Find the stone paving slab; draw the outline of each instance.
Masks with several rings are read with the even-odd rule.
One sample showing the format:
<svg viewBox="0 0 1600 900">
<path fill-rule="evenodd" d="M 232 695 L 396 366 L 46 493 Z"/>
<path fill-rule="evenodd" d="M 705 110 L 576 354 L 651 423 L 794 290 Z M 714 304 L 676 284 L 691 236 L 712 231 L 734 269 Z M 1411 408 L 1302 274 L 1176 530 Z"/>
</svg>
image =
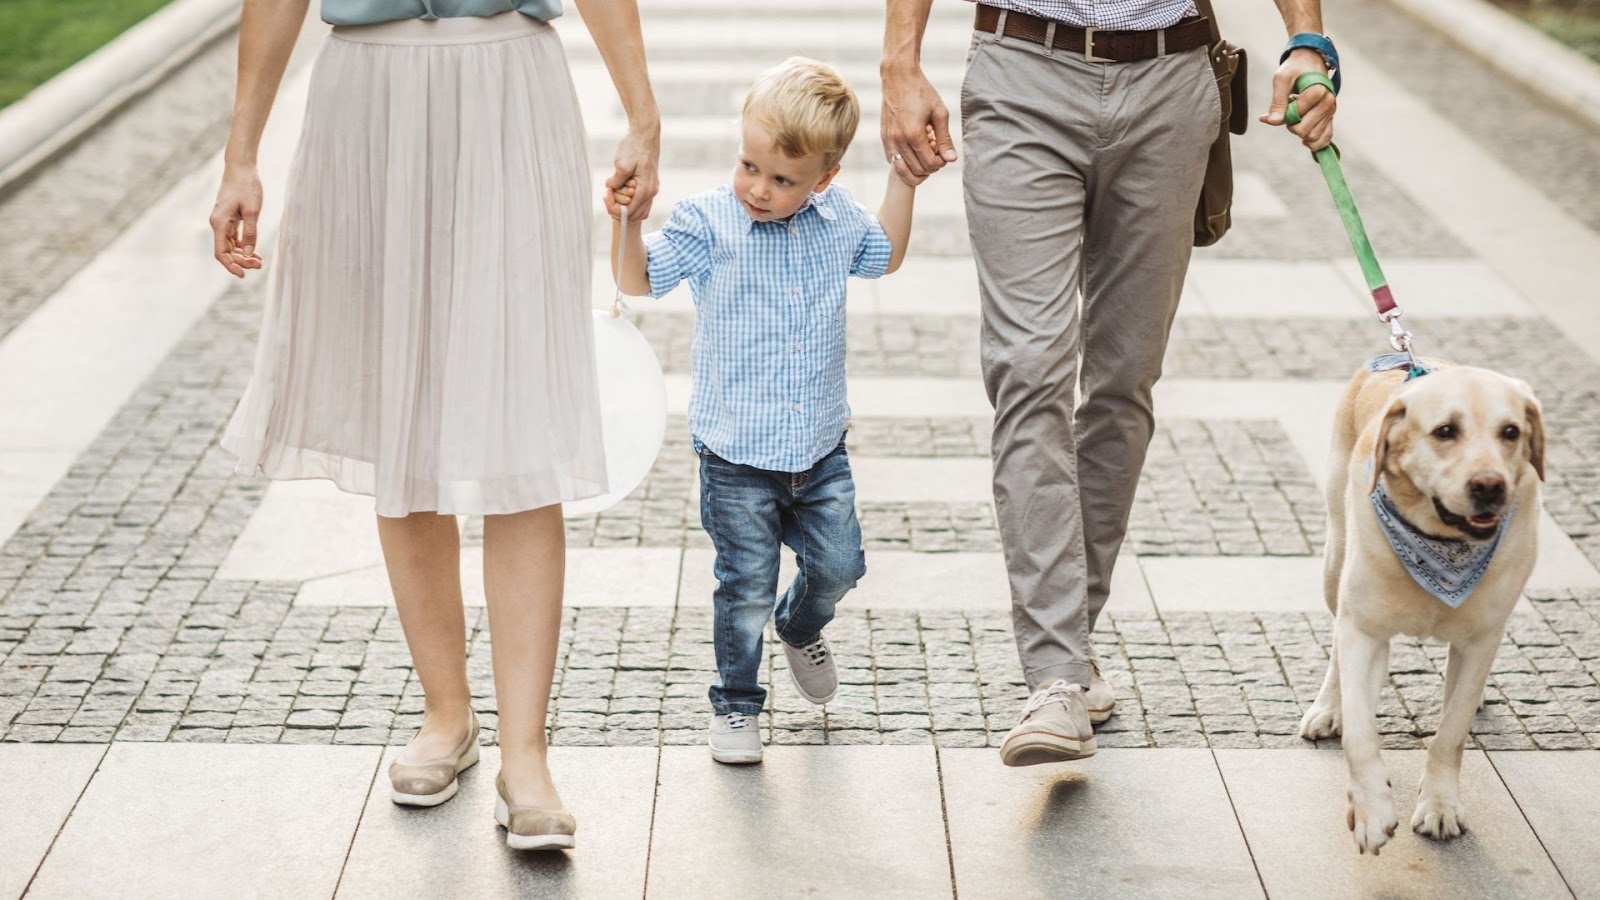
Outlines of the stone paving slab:
<svg viewBox="0 0 1600 900">
<path fill-rule="evenodd" d="M 1080 896 L 1131 898 L 1240 898 L 1265 896 L 1212 754 L 1202 750 L 1104 752 L 1075 764 L 1006 769 L 987 751 L 951 749 L 940 753 L 956 887 L 959 897 L 1053 899 Z"/>
<path fill-rule="evenodd" d="M 23 894 L 60 830 L 102 759 L 106 748 L 99 745 L 74 745 L 0 744 L 0 782 L 6 785 L 6 801 L 0 819 L 0 846 L 6 849 L 0 856 L 0 898 L 17 898 Z"/>
<path fill-rule="evenodd" d="M 564 804 L 580 818 L 576 849 L 563 854 L 519 853 L 506 849 L 504 833 L 492 819 L 500 755 L 497 747 L 484 748 L 479 764 L 461 776 L 458 795 L 442 807 L 425 809 L 399 807 L 391 802 L 389 781 L 384 772 L 397 751 L 387 752 L 371 790 L 338 884 L 338 898 L 449 897 L 643 897 L 655 801 L 659 753 L 653 748 L 554 748 L 549 761 Z"/>
<path fill-rule="evenodd" d="M 1534 897 L 1593 896 L 1587 808 L 1545 803 L 1560 783 L 1580 791 L 1600 773 L 1598 754 L 1493 754 L 1467 753 L 1463 783 L 1472 831 L 1447 845 L 1418 838 L 1403 826 L 1379 858 L 1357 855 L 1343 821 L 1344 762 L 1339 752 L 1260 753 L 1107 749 L 1075 764 L 1006 770 L 990 751 L 915 747 L 773 747 L 760 767 L 720 767 L 700 748 L 555 748 L 551 762 L 566 805 L 580 819 L 578 849 L 560 854 L 512 853 L 490 817 L 497 751 L 490 747 L 451 803 L 429 811 L 392 806 L 376 748 L 114 746 L 26 747 L 38 767 L 90 782 L 28 896 L 333 896 L 427 895 L 581 897 L 858 896 L 1057 897 L 1081 892 L 1105 896 L 1237 896 Z M 1423 752 L 1387 752 L 1402 820 L 1409 810 Z M 91 781 L 82 758 L 106 759 Z"/>
<path fill-rule="evenodd" d="M 939 767 L 932 749 L 924 747 L 769 747 L 762 765 L 738 767 L 715 764 L 702 748 L 667 747 L 663 751 L 650 861 L 649 894 L 662 897 L 801 897 L 858 895 L 868 886 L 863 879 L 870 872 L 870 893 L 882 898 L 929 898 L 952 895 L 946 836 L 942 817 Z"/>
<path fill-rule="evenodd" d="M 1496 772 L 1516 801 L 1518 809 L 1538 835 L 1541 843 L 1564 876 L 1568 887 L 1580 898 L 1600 898 L 1600 831 L 1590 819 L 1594 798 L 1600 795 L 1600 761 L 1592 754 L 1542 754 L 1519 752 L 1497 752 L 1487 754 Z"/>
<path fill-rule="evenodd" d="M 218 896 L 251 897 L 332 896 L 380 754 L 373 748 L 292 748 L 113 744 L 33 882 L 29 898 Z"/>
<path fill-rule="evenodd" d="M 1525 791 L 1508 791 L 1482 752 L 1468 751 L 1463 762 L 1461 795 L 1469 831 L 1452 842 L 1437 842 L 1411 832 L 1409 823 L 1426 754 L 1422 750 L 1385 753 L 1400 824 L 1392 841 L 1375 856 L 1360 857 L 1345 822 L 1348 769 L 1341 753 L 1217 752 L 1217 762 L 1268 895 L 1289 898 L 1363 897 L 1542 898 L 1569 896 L 1575 872 L 1559 872 L 1541 841 L 1546 832 L 1531 827 L 1518 808 Z M 1595 772 L 1600 755 L 1542 754 L 1551 759 L 1568 759 Z"/>
</svg>

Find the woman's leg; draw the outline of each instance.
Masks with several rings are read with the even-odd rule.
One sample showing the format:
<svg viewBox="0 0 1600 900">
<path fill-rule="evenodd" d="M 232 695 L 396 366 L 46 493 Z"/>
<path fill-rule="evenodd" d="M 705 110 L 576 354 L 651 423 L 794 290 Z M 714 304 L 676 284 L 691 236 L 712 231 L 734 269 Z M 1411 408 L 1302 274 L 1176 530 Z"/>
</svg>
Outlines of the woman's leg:
<svg viewBox="0 0 1600 900">
<path fill-rule="evenodd" d="M 402 518 L 378 517 L 378 531 L 396 604 L 415 668 L 425 694 L 424 720 L 418 735 L 402 753 L 402 762 L 420 763 L 438 759 L 456 751 L 470 728 L 471 697 L 467 678 L 464 616 L 459 561 L 459 531 L 455 517 L 422 511 Z"/>
<path fill-rule="evenodd" d="M 559 640 L 565 564 L 565 530 L 560 505 L 512 514 L 484 517 L 484 576 L 492 645 L 492 658 L 498 710 L 498 739 L 502 754 L 501 772 L 514 804 L 556 809 L 563 807 L 547 766 L 547 714 Z"/>
</svg>

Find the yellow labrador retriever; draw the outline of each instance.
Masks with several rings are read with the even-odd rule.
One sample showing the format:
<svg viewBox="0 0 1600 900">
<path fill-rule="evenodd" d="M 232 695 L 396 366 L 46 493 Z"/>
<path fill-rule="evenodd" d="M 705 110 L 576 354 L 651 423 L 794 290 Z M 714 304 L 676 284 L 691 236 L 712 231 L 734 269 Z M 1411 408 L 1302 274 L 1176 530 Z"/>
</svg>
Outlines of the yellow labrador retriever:
<svg viewBox="0 0 1600 900">
<path fill-rule="evenodd" d="M 1336 414 L 1327 493 L 1329 516 L 1325 562 L 1325 599 L 1336 619 L 1330 665 L 1317 699 L 1302 719 L 1300 734 L 1309 740 L 1341 734 L 1349 771 L 1347 821 L 1360 851 L 1378 853 L 1398 825 L 1374 711 L 1388 671 L 1390 640 L 1399 633 L 1449 642 L 1441 718 L 1430 748 L 1411 825 L 1418 834 L 1447 841 L 1466 830 L 1458 787 L 1463 748 L 1507 621 L 1534 566 L 1544 464 L 1542 410 L 1527 383 L 1487 370 L 1427 360 L 1431 373 L 1408 380 L 1401 357 L 1379 358 L 1357 373 L 1343 395 Z"/>
</svg>

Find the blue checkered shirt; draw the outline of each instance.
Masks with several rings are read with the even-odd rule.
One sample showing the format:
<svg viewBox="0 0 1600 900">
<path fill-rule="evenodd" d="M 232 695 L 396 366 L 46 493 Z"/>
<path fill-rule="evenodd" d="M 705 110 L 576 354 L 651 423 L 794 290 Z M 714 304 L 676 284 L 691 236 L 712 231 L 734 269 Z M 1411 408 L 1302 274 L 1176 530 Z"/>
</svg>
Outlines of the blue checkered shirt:
<svg viewBox="0 0 1600 900">
<path fill-rule="evenodd" d="M 877 278 L 885 274 L 893 248 L 881 225 L 840 186 L 829 186 L 785 222 L 756 222 L 744 210 L 729 185 L 677 202 L 663 230 L 645 236 L 650 294 L 659 298 L 687 279 L 696 307 L 689 427 L 694 437 L 724 460 L 773 471 L 802 473 L 838 446 L 851 416 L 845 387 L 847 276 Z"/>
<path fill-rule="evenodd" d="M 1110 30 L 1152 30 L 1170 27 L 1185 17 L 1198 14 L 1194 0 L 981 0 L 984 4 L 1056 20 L 1080 28 L 1091 27 Z"/>
</svg>

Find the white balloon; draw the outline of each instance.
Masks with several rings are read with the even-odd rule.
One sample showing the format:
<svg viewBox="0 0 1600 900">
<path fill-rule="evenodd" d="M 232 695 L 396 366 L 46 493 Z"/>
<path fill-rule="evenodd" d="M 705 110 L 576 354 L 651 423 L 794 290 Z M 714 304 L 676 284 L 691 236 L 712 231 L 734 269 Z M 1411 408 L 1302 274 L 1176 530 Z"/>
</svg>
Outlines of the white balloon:
<svg viewBox="0 0 1600 900">
<path fill-rule="evenodd" d="M 604 495 L 564 504 L 564 515 L 571 517 L 597 513 L 613 505 L 634 490 L 648 475 L 662 447 L 666 424 L 666 386 L 660 364 L 648 341 L 625 316 L 612 316 L 609 310 L 594 310 L 593 321 L 602 426 L 610 492 Z"/>
</svg>

